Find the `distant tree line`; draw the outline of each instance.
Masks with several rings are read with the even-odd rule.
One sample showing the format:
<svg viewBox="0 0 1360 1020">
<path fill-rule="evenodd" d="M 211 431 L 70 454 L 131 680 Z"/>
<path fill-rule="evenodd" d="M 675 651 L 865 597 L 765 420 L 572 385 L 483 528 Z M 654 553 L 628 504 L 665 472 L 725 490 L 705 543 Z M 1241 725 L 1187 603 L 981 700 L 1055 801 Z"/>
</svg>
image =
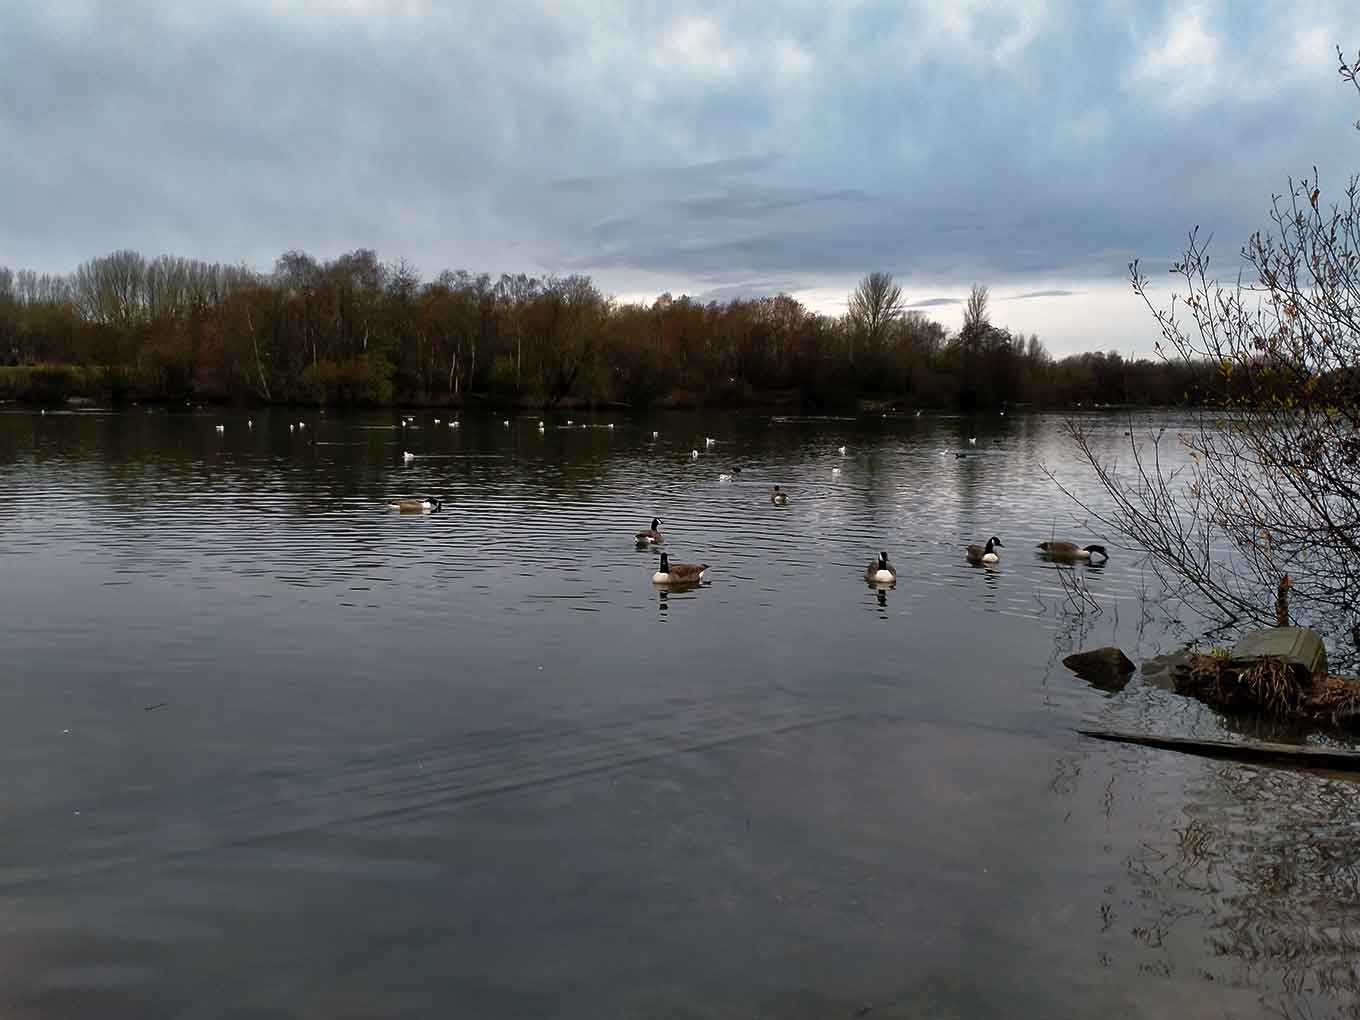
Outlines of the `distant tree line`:
<svg viewBox="0 0 1360 1020">
<path fill-rule="evenodd" d="M 884 272 L 864 277 L 839 318 L 811 312 L 788 295 L 707 303 L 666 294 L 646 305 L 608 299 L 587 276 L 535 277 L 447 272 L 424 282 L 407 262 L 381 263 L 373 251 L 360 249 L 323 263 L 300 251 L 283 254 L 270 273 L 167 256 L 150 259 L 128 250 L 89 260 L 67 276 L 0 269 L 0 398 L 51 402 L 75 395 L 107 400 L 179 400 L 352 405 L 489 403 L 531 405 L 733 406 L 786 403 L 812 408 L 846 407 L 861 402 L 970 409 L 1005 405 L 1170 404 L 1194 401 L 1215 369 L 1209 364 L 1125 359 L 1116 353 L 1093 353 L 1053 359 L 1036 335 L 1021 336 L 990 323 L 986 288 L 973 288 L 962 329 L 954 336 L 919 311 L 905 309 L 900 287 Z"/>
</svg>

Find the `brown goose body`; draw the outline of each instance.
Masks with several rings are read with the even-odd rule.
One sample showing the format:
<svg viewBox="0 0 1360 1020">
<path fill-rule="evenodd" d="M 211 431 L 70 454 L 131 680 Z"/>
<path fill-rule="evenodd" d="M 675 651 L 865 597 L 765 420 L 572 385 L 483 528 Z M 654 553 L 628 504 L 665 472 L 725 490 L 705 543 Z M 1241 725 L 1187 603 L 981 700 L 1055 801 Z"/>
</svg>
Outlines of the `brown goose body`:
<svg viewBox="0 0 1360 1020">
<path fill-rule="evenodd" d="M 967 561 L 974 564 L 990 564 L 999 561 L 999 555 L 994 549 L 1003 547 L 1003 543 L 994 536 L 987 541 L 986 546 L 971 545 L 967 546 L 966 553 Z"/>
<path fill-rule="evenodd" d="M 666 553 L 662 553 L 659 567 L 652 579 L 655 584 L 696 584 L 702 581 L 709 565 L 703 564 L 671 563 Z"/>
<path fill-rule="evenodd" d="M 1083 547 L 1071 542 L 1063 541 L 1046 541 L 1039 544 L 1037 548 L 1048 558 L 1054 560 L 1090 560 L 1094 555 L 1104 559 L 1108 559 L 1108 555 L 1103 545 L 1088 545 Z"/>
<path fill-rule="evenodd" d="M 388 500 L 388 508 L 404 514 L 433 513 L 442 509 L 442 501 L 437 498 L 430 497 L 423 499 L 414 499 L 408 498 L 404 499 Z"/>
<path fill-rule="evenodd" d="M 869 563 L 865 570 L 864 575 L 867 582 L 875 584 L 886 584 L 895 583 L 897 576 L 896 570 L 889 564 L 886 551 L 880 553 L 879 558 Z"/>
<path fill-rule="evenodd" d="M 661 520 L 653 518 L 651 525 L 648 529 L 638 532 L 635 537 L 638 545 L 654 545 L 664 543 L 664 538 L 658 529 Z"/>
</svg>

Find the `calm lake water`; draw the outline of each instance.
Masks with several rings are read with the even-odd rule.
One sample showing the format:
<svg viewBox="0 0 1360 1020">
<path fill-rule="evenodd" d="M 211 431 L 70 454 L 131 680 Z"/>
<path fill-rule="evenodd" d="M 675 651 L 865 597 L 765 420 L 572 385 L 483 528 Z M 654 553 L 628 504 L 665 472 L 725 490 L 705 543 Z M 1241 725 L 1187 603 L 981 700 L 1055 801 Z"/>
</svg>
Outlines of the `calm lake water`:
<svg viewBox="0 0 1360 1020">
<path fill-rule="evenodd" d="M 120 414 L 0 413 L 0 1016 L 27 1017 L 609 1017 L 1360 1016 L 1360 786 L 1324 776 L 1272 771 L 1084 740 L 1080 725 L 1223 737 L 1223 722 L 1139 676 L 1116 694 L 1091 687 L 1061 667 L 1067 652 L 1116 642 L 1138 661 L 1177 646 L 1140 555 L 1112 541 L 1109 565 L 1077 569 L 1100 611 L 1077 614 L 1056 567 L 1037 560 L 1033 545 L 1051 536 L 1100 541 L 1041 471 L 1045 464 L 1095 500 L 1053 417 L 794 419 L 748 416 L 547 416 L 466 419 L 456 431 L 426 412 L 404 431 L 396 414 L 267 413 L 133 411 Z M 703 588 L 666 594 L 650 584 L 657 557 L 631 540 L 656 515 L 673 558 L 712 565 Z M 383 509 L 387 496 L 429 494 L 446 499 L 443 513 L 403 517 Z M 996 534 L 1006 546 L 995 570 L 966 565 L 962 547 Z M 891 591 L 867 587 L 863 567 L 884 548 L 901 574 Z M 1095 420 L 1112 453 L 1129 419 Z M 791 493 L 787 509 L 769 505 L 771 483 Z"/>
</svg>

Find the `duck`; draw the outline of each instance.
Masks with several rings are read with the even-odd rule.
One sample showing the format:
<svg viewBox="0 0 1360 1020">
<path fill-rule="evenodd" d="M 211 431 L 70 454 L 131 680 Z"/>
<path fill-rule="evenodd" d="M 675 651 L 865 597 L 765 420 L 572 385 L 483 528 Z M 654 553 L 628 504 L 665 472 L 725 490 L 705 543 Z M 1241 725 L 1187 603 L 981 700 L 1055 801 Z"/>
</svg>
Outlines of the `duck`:
<svg viewBox="0 0 1360 1020">
<path fill-rule="evenodd" d="M 1095 544 L 1079 546 L 1072 542 L 1064 541 L 1046 541 L 1038 544 L 1038 548 L 1047 558 L 1057 560 L 1088 560 L 1097 555 L 1103 560 L 1108 560 L 1108 555 L 1103 545 Z"/>
<path fill-rule="evenodd" d="M 664 543 L 664 538 L 658 529 L 661 522 L 658 518 L 653 518 L 648 529 L 636 533 L 635 537 L 638 545 L 654 545 Z"/>
<path fill-rule="evenodd" d="M 437 512 L 442 509 L 442 500 L 434 497 L 427 497 L 422 499 L 413 498 L 389 500 L 387 504 L 388 508 L 403 513 L 430 513 Z"/>
<path fill-rule="evenodd" d="M 865 569 L 865 578 L 867 582 L 883 584 L 888 583 L 895 583 L 897 577 L 895 569 L 889 563 L 886 551 L 881 551 L 877 560 L 871 562 Z"/>
<path fill-rule="evenodd" d="M 415 455 L 408 451 L 403 451 L 403 461 L 406 463 L 410 463 L 415 459 Z"/>
<path fill-rule="evenodd" d="M 652 581 L 656 584 L 694 584 L 703 581 L 708 565 L 704 564 L 670 563 L 666 553 L 662 553 L 658 570 L 653 574 Z"/>
<path fill-rule="evenodd" d="M 770 497 L 770 501 L 773 505 L 780 506 L 786 506 L 788 503 L 788 495 L 780 491 L 780 485 L 774 485 Z"/>
<path fill-rule="evenodd" d="M 993 564 L 999 561 L 999 554 L 994 550 L 1003 547 L 1003 543 L 998 538 L 994 536 L 989 539 L 984 547 L 970 544 L 965 551 L 968 562 L 976 564 Z"/>
</svg>

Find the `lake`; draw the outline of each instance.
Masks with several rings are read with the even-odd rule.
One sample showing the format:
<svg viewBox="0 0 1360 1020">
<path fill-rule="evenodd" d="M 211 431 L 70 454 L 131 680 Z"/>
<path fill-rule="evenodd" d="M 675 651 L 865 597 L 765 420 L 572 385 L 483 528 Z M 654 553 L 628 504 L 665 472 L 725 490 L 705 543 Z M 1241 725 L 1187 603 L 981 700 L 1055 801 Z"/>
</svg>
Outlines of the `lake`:
<svg viewBox="0 0 1360 1020">
<path fill-rule="evenodd" d="M 1087 741 L 1078 726 L 1231 737 L 1220 718 L 1138 676 L 1118 693 L 1090 687 L 1060 665 L 1069 651 L 1115 643 L 1139 663 L 1197 633 L 1167 624 L 1155 578 L 1138 553 L 1095 531 L 1043 473 L 1045 464 L 1099 505 L 1054 416 L 783 418 L 759 415 L 477 415 L 450 429 L 446 412 L 346 414 L 291 411 L 146 410 L 42 414 L 0 413 L 0 776 L 0 1012 L 7 1017 L 599 1017 L 1354 1016 L 1360 1013 L 1359 786 L 1346 781 Z M 658 558 L 631 538 L 657 516 L 672 558 L 711 565 L 703 587 L 668 593 L 650 583 Z M 1065 572 L 1036 558 L 1035 543 L 1054 536 L 1109 545 L 1109 563 Z M 997 535 L 1005 544 L 995 569 L 967 565 L 963 546 Z M 871 589 L 863 570 L 882 548 L 900 572 L 894 589 Z M 396 515 L 385 499 L 433 494 L 446 500 L 440 514 Z M 1113 456 L 1131 420 L 1112 415 L 1088 421 Z M 1178 427 L 1176 416 L 1140 414 L 1133 427 Z M 1096 603 L 1083 614 L 1068 593 L 1075 579 Z M 767 499 L 776 482 L 792 496 L 784 509 Z"/>
</svg>

